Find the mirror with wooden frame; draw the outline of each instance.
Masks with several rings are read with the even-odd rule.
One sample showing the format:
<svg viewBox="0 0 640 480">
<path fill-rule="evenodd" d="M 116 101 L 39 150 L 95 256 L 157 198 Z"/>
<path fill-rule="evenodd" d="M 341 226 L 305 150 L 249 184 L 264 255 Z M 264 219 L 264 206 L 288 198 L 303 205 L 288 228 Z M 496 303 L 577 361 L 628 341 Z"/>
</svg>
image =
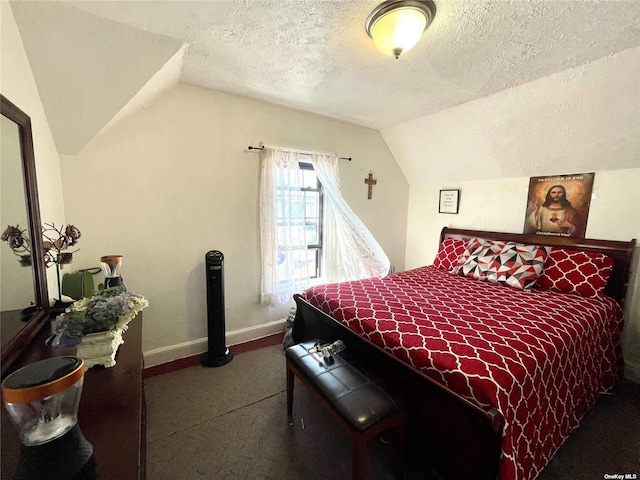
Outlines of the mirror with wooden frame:
<svg viewBox="0 0 640 480">
<path fill-rule="evenodd" d="M 31 122 L 30 117 L 5 97 L 0 95 L 0 193 L 1 197 L 0 222 L 0 232 L 6 232 L 9 226 L 16 227 L 28 237 L 27 249 L 11 249 L 9 240 L 5 238 L 0 243 L 0 367 L 2 377 L 7 373 L 15 359 L 28 347 L 33 338 L 48 321 L 49 307 L 43 244 L 41 240 L 41 225 Z"/>
</svg>

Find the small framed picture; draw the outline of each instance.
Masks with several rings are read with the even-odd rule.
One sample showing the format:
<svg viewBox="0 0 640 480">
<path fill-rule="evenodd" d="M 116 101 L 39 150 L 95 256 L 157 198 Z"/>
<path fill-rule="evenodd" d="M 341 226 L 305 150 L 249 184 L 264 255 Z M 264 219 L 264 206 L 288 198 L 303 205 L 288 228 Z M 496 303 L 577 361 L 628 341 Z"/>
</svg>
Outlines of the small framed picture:
<svg viewBox="0 0 640 480">
<path fill-rule="evenodd" d="M 439 213 L 454 214 L 458 214 L 459 206 L 460 190 L 440 190 L 439 195 Z"/>
</svg>

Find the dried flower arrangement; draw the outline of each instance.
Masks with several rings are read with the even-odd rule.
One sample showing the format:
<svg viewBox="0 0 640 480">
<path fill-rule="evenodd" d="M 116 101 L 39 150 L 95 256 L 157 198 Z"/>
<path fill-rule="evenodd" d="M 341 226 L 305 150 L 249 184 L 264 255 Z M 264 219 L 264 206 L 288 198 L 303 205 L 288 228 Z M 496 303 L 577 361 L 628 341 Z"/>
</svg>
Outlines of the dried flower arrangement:
<svg viewBox="0 0 640 480">
<path fill-rule="evenodd" d="M 69 247 L 73 247 L 78 243 L 81 236 L 80 230 L 75 226 L 70 224 L 66 226 L 56 227 L 54 223 L 50 224 L 46 223 L 41 226 L 44 250 L 44 261 L 47 268 L 53 265 L 56 265 L 58 289 L 58 299 L 61 300 L 61 292 L 60 269 L 62 265 L 71 263 L 74 254 L 77 250 L 69 251 Z M 25 266 L 31 266 L 31 242 L 26 233 L 26 229 L 20 229 L 19 225 L 13 226 L 9 225 L 0 237 L 1 240 L 7 242 L 13 253 L 20 257 L 20 263 Z"/>
<path fill-rule="evenodd" d="M 45 265 L 48 267 L 54 264 L 63 264 L 70 263 L 73 252 L 67 252 L 68 248 L 77 244 L 81 236 L 81 232 L 78 228 L 71 224 L 58 228 L 52 223 L 41 226 L 45 253 Z M 1 235 L 0 239 L 7 242 L 13 253 L 21 258 L 20 262 L 27 265 L 31 255 L 31 241 L 26 233 L 26 229 L 20 229 L 19 225 L 13 226 L 9 225 Z"/>
<path fill-rule="evenodd" d="M 134 292 L 128 292 L 122 287 L 114 287 L 106 289 L 94 291 L 90 297 L 81 299 L 75 302 L 53 321 L 53 334 L 51 338 L 53 347 L 62 346 L 72 346 L 78 344 L 84 335 L 121 328 L 125 331 L 129 322 L 140 312 L 146 308 L 149 304 L 142 294 Z"/>
<path fill-rule="evenodd" d="M 49 224 L 45 223 L 42 227 L 43 242 L 45 251 L 45 263 L 47 267 L 53 264 L 60 265 L 70 263 L 73 255 L 77 250 L 71 252 L 67 251 L 69 247 L 75 246 L 79 241 L 81 234 L 80 230 L 75 226 L 70 224 L 65 227 L 57 228 L 53 223 Z"/>
<path fill-rule="evenodd" d="M 25 233 L 27 229 L 20 229 L 19 225 L 15 226 L 8 226 L 7 228 L 0 237 L 1 240 L 7 242 L 13 253 L 20 257 L 20 263 L 24 265 L 31 265 L 31 254 L 30 241 L 28 237 Z"/>
</svg>

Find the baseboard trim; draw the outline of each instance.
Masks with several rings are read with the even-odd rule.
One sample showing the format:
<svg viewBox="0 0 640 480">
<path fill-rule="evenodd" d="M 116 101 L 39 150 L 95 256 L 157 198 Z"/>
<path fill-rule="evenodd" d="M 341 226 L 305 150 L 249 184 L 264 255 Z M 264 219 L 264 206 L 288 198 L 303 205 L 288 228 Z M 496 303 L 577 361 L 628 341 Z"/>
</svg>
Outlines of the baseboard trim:
<svg viewBox="0 0 640 480">
<path fill-rule="evenodd" d="M 640 365 L 630 362 L 626 362 L 624 372 L 624 378 L 633 382 L 640 384 Z"/>
<path fill-rule="evenodd" d="M 145 369 L 174 361 L 180 359 L 201 354 L 207 351 L 208 347 L 208 338 L 199 339 L 174 345 L 151 350 L 143 353 Z M 272 335 L 284 332 L 286 324 L 286 319 L 282 319 L 257 326 L 241 329 L 226 333 L 226 345 L 230 346 L 257 340 Z"/>
</svg>

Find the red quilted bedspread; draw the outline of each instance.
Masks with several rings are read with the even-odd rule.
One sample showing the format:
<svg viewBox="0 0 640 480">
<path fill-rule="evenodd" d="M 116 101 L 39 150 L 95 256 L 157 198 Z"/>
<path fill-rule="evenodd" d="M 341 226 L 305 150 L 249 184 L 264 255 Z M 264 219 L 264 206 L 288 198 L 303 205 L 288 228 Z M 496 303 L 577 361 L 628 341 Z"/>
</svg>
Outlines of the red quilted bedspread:
<svg viewBox="0 0 640 480">
<path fill-rule="evenodd" d="M 461 395 L 483 407 L 494 406 L 505 418 L 499 476 L 503 480 L 535 478 L 595 401 L 599 393 L 611 388 L 618 379 L 619 339 L 623 321 L 621 308 L 611 299 L 588 298 L 539 290 L 522 290 L 457 276 L 446 271 L 427 266 L 377 279 L 370 279 L 317 286 L 307 290 L 303 295 L 308 301 L 380 347 Z"/>
</svg>

